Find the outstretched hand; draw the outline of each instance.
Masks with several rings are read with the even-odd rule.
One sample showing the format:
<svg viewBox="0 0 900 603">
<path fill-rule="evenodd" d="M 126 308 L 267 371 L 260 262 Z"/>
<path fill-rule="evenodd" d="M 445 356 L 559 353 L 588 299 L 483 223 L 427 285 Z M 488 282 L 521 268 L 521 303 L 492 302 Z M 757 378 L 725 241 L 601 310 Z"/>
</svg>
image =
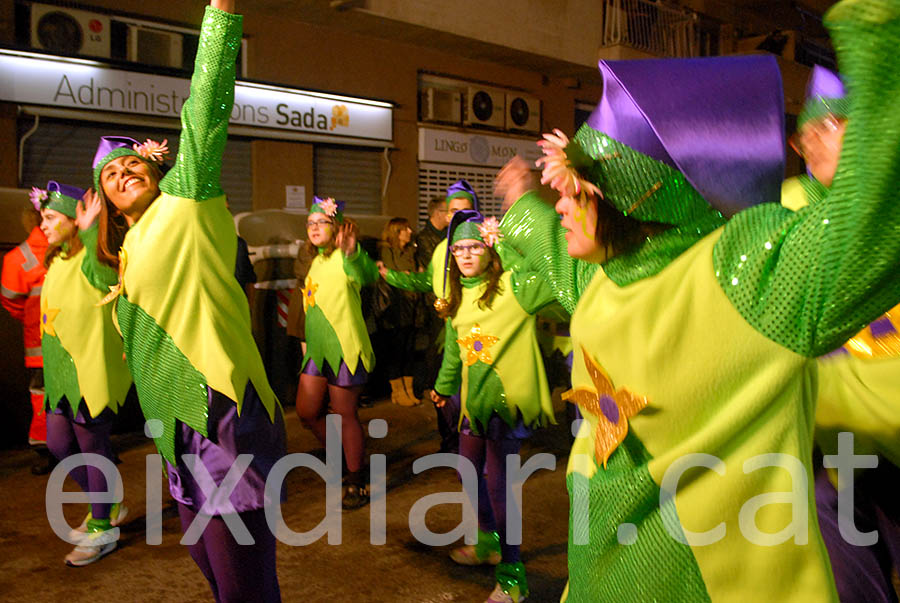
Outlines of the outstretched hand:
<svg viewBox="0 0 900 603">
<path fill-rule="evenodd" d="M 102 209 L 102 201 L 97 193 L 92 189 L 88 189 L 82 199 L 76 206 L 76 214 L 75 223 L 79 230 L 85 231 L 92 226 L 96 221 Z"/>
<path fill-rule="evenodd" d="M 340 227 L 337 234 L 335 242 L 337 247 L 340 248 L 345 257 L 349 257 L 356 253 L 358 233 L 358 226 L 353 223 L 345 221 Z"/>
<path fill-rule="evenodd" d="M 494 181 L 495 196 L 504 197 L 501 208 L 504 212 L 524 194 L 535 187 L 531 170 L 527 162 L 518 155 L 510 160 L 500 171 Z"/>
</svg>

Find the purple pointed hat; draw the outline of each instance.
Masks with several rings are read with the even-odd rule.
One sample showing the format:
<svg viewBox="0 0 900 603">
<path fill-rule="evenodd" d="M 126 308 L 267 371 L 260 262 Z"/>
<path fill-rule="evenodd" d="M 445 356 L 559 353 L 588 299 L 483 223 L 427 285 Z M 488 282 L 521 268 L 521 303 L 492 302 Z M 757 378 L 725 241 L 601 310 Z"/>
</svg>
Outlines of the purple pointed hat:
<svg viewBox="0 0 900 603">
<path fill-rule="evenodd" d="M 135 146 L 141 144 L 133 138 L 121 136 L 103 136 L 101 138 L 92 163 L 93 175 L 93 180 L 95 188 L 99 189 L 99 175 L 105 165 L 116 158 L 127 155 L 140 156 Z"/>
<path fill-rule="evenodd" d="M 848 109 L 845 87 L 838 74 L 824 67 L 817 65 L 813 68 L 807 84 L 806 95 L 804 105 L 797 122 L 798 129 L 811 120 L 830 114 L 842 117 L 847 117 Z"/>
<path fill-rule="evenodd" d="M 471 185 L 464 179 L 460 179 L 447 188 L 446 201 L 448 204 L 452 199 L 462 197 L 469 198 L 472 202 L 474 210 L 478 210 L 479 206 L 477 194 Z"/>
<path fill-rule="evenodd" d="M 726 216 L 764 201 L 777 201 L 784 174 L 785 139 L 783 94 L 780 73 L 775 58 L 767 55 L 704 58 L 621 61 L 601 61 L 599 66 L 603 79 L 603 97 L 587 121 L 587 125 L 632 149 L 680 172 L 708 203 Z"/>
</svg>

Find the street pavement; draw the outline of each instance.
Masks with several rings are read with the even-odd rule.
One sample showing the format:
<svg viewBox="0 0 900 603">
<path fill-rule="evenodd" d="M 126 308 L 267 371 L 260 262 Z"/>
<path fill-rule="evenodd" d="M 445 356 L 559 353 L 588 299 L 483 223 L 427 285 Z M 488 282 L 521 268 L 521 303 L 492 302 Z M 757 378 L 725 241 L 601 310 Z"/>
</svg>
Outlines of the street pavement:
<svg viewBox="0 0 900 603">
<path fill-rule="evenodd" d="M 494 586 L 493 567 L 457 567 L 447 555 L 459 542 L 437 546 L 424 545 L 411 531 L 410 509 L 428 495 L 461 491 L 455 470 L 443 466 L 414 473 L 412 463 L 437 451 L 439 440 L 435 426 L 435 413 L 430 404 L 407 408 L 380 401 L 359 412 L 365 427 L 373 418 L 387 421 L 387 436 L 367 439 L 367 453 L 386 455 L 385 544 L 370 543 L 372 505 L 333 515 L 341 520 L 340 544 L 329 544 L 325 537 L 301 546 L 278 543 L 278 573 L 284 602 L 483 602 Z M 147 491 L 159 487 L 160 474 L 146 476 L 145 458 L 156 451 L 151 441 L 138 431 L 114 436 L 129 514 L 121 528 L 120 549 L 86 568 L 67 568 L 62 561 L 72 546 L 58 538 L 50 528 L 45 507 L 46 477 L 32 476 L 29 470 L 33 457 L 29 451 L 0 451 L 0 490 L 4 497 L 0 523 L 0 601 L 118 602 L 213 601 L 208 585 L 182 544 L 176 507 L 163 483 L 162 544 L 148 545 L 145 527 Z M 527 569 L 532 602 L 556 602 L 565 587 L 568 503 L 565 485 L 565 472 L 570 436 L 562 405 L 556 395 L 558 424 L 539 431 L 523 446 L 522 463 L 538 453 L 546 453 L 555 470 L 536 470 L 523 486 L 523 534 L 522 557 Z M 286 528 L 296 533 L 310 531 L 325 518 L 325 484 L 311 469 L 297 468 L 286 479 L 288 499 L 281 507 Z M 412 519 L 418 532 L 449 533 L 461 523 L 462 505 L 450 502 L 429 507 L 423 521 Z M 298 421 L 292 406 L 285 410 L 289 453 L 312 453 L 324 459 L 324 451 Z M 76 526 L 86 513 L 84 504 L 66 504 L 63 511 L 70 525 Z M 67 480 L 67 489 L 78 490 L 73 481 Z"/>
</svg>

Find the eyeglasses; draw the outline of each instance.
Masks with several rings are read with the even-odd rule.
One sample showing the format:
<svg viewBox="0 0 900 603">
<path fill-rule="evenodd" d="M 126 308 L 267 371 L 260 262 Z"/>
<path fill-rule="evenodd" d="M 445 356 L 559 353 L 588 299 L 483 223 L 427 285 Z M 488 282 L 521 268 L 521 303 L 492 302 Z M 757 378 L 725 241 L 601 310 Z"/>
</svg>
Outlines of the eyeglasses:
<svg viewBox="0 0 900 603">
<path fill-rule="evenodd" d="M 486 250 L 486 245 L 482 243 L 474 243 L 469 245 L 451 245 L 450 250 L 454 256 L 459 257 L 466 255 L 467 251 L 471 256 L 480 256 L 484 254 Z"/>
<path fill-rule="evenodd" d="M 307 223 L 307 229 L 321 228 L 332 225 L 333 223 L 331 220 L 309 220 Z"/>
</svg>

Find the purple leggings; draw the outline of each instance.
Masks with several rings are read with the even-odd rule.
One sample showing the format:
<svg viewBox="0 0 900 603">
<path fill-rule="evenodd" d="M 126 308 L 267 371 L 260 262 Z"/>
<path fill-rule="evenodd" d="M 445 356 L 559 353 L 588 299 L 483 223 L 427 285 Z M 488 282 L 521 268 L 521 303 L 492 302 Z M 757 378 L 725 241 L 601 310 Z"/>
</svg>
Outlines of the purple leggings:
<svg viewBox="0 0 900 603">
<path fill-rule="evenodd" d="M 63 413 L 47 412 L 47 445 L 52 454 L 60 461 L 74 454 L 81 453 L 91 453 L 98 454 L 112 461 L 114 457 L 110 441 L 110 436 L 112 425 L 112 414 L 108 409 L 95 418 L 89 419 L 83 423 L 72 418 L 70 409 Z M 94 467 L 82 465 L 73 469 L 69 474 L 86 493 L 107 492 L 107 482 L 103 472 Z M 93 519 L 109 519 L 111 504 L 95 502 L 91 500 L 91 514 Z M 58 405 L 68 407 L 68 403 L 63 399 Z"/>
<path fill-rule="evenodd" d="M 189 553 L 208 581 L 216 601 L 220 603 L 246 602 L 275 603 L 282 601 L 276 571 L 276 540 L 266 521 L 264 509 L 237 513 L 252 536 L 254 545 L 241 545 L 236 542 L 229 528 L 221 516 L 213 516 L 205 528 L 197 543 L 189 546 Z M 189 507 L 179 502 L 178 507 L 183 532 L 187 531 L 197 514 Z"/>
<path fill-rule="evenodd" d="M 892 491 L 900 478 L 900 470 L 881 458 L 881 463 L 877 469 L 869 470 L 858 476 L 854 491 L 853 523 L 860 532 L 878 531 L 879 541 L 871 546 L 855 546 L 845 541 L 840 532 L 838 521 L 838 495 L 825 470 L 821 469 L 816 473 L 815 486 L 816 504 L 819 526 L 829 554 L 839 596 L 842 603 L 896 603 L 898 599 L 891 581 L 892 567 L 900 568 L 900 508 Z"/>
<path fill-rule="evenodd" d="M 460 454 L 472 463 L 478 476 L 478 517 L 479 527 L 485 531 L 497 531 L 500 537 L 502 559 L 503 563 L 514 563 L 520 561 L 519 546 L 507 544 L 506 456 L 512 454 L 518 454 L 522 442 L 517 438 L 504 438 L 490 439 L 461 432 L 459 439 L 460 445 Z M 510 510 L 521 517 L 521 509 Z M 511 499 L 510 504 L 516 504 Z"/>
</svg>

